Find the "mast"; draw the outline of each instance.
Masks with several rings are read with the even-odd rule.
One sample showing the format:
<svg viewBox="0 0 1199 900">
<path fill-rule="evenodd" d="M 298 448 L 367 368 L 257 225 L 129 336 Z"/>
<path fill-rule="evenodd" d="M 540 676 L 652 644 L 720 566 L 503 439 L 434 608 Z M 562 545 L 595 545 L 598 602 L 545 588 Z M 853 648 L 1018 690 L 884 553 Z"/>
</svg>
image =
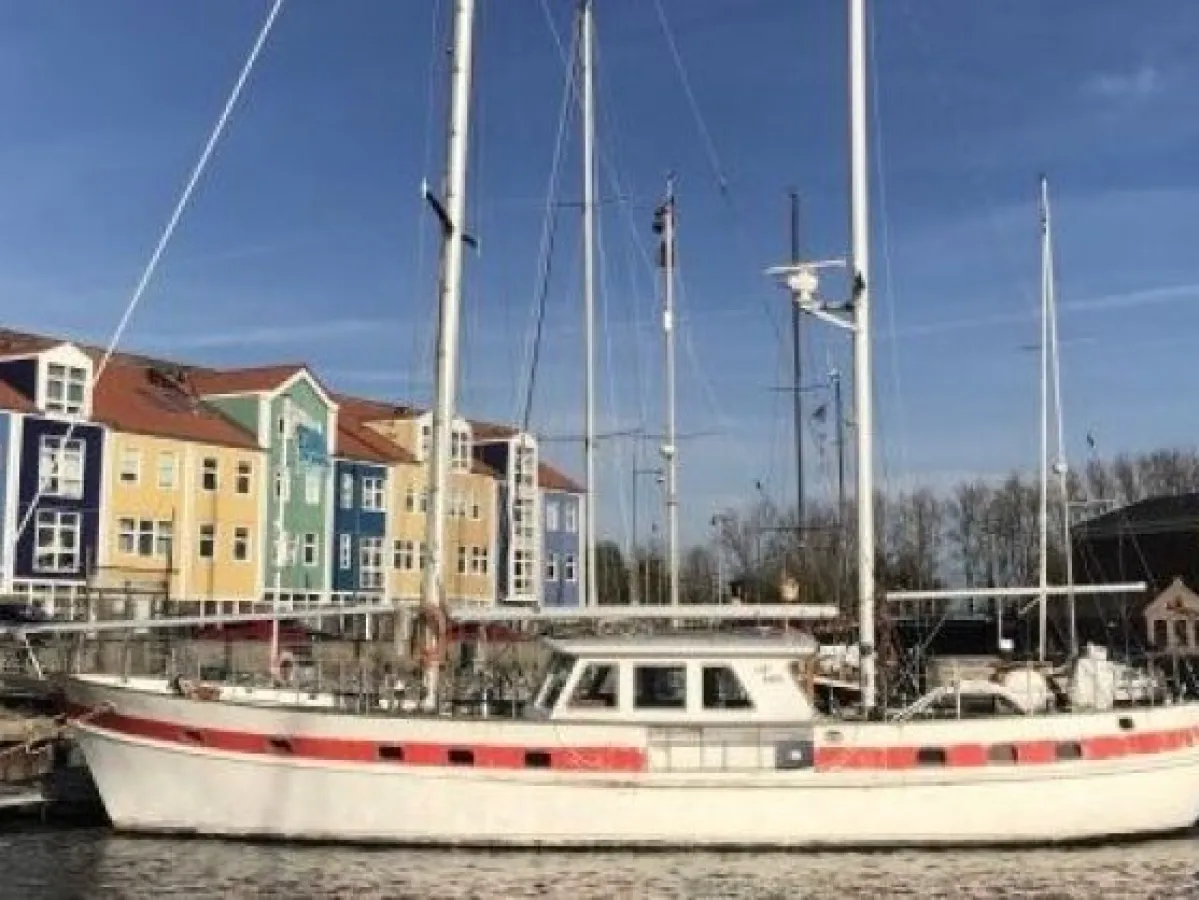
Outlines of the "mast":
<svg viewBox="0 0 1199 900">
<path fill-rule="evenodd" d="M 801 546 L 804 540 L 805 514 L 803 432 L 802 372 L 801 361 L 801 323 L 802 311 L 799 305 L 793 303 L 791 307 L 793 382 L 792 386 L 796 479 L 796 523 L 800 530 L 797 536 Z M 790 252 L 792 265 L 800 263 L 800 210 L 798 193 L 794 190 L 790 194 Z"/>
<path fill-rule="evenodd" d="M 281 610 L 281 595 L 283 570 L 287 560 L 288 540 L 285 521 L 285 503 L 290 501 L 291 475 L 289 464 L 288 445 L 293 430 L 290 397 L 283 396 L 282 403 L 283 432 L 281 438 L 280 455 L 276 464 L 275 475 L 279 487 L 275 499 L 276 504 L 274 525 L 275 545 L 274 596 L 272 610 L 277 616 L 271 621 L 269 659 L 272 667 L 277 666 L 280 656 L 280 624 L 277 615 Z"/>
<path fill-rule="evenodd" d="M 463 259 L 466 180 L 471 77 L 474 0 L 454 0 L 450 110 L 443 203 L 432 201 L 443 221 L 436 361 L 436 393 L 433 412 L 428 504 L 426 526 L 427 557 L 422 584 L 421 607 L 427 624 L 423 631 L 425 665 L 424 676 L 424 703 L 427 708 L 436 709 L 440 659 L 438 637 L 428 623 L 441 620 L 444 603 L 444 550 L 446 493 L 456 390 L 458 337 Z"/>
<path fill-rule="evenodd" d="M 673 607 L 679 604 L 679 568 L 677 466 L 676 405 L 674 320 L 675 308 L 675 211 L 674 180 L 672 175 L 667 181 L 665 200 L 655 215 L 655 231 L 662 232 L 661 263 L 663 270 L 663 294 L 664 298 L 663 325 L 665 349 L 666 387 L 666 428 L 665 441 L 661 450 L 665 464 L 667 525 L 668 531 L 669 601 Z"/>
<path fill-rule="evenodd" d="M 1065 448 L 1059 345 L 1057 326 L 1056 292 L 1052 238 L 1052 226 L 1047 178 L 1041 175 L 1041 208 L 1043 251 L 1043 287 L 1048 318 L 1051 373 L 1056 435 L 1056 456 L 1053 469 L 1058 478 L 1063 517 L 1063 530 L 1069 630 L 1069 650 L 1071 657 L 1078 655 L 1078 642 L 1073 567 L 1070 515 L 1069 471 Z"/>
<path fill-rule="evenodd" d="M 1049 225 L 1047 211 L 1047 183 L 1042 177 L 1040 204 L 1042 272 L 1041 298 L 1040 375 L 1040 417 L 1039 500 L 1038 523 L 1039 528 L 1038 595 L 1038 659 L 1043 662 L 1047 654 L 1048 537 L 1048 503 L 1049 359 L 1049 244 Z"/>
<path fill-rule="evenodd" d="M 580 61 L 582 89 L 583 163 L 583 235 L 585 395 L 584 461 L 586 494 L 583 536 L 584 586 L 583 607 L 596 603 L 595 542 L 595 449 L 594 305 L 595 297 L 595 157 L 594 59 L 593 42 L 594 33 L 592 0 L 580 0 Z"/>
<path fill-rule="evenodd" d="M 854 316 L 854 375 L 857 457 L 859 636 L 863 709 L 870 712 L 877 704 L 875 637 L 874 512 L 873 503 L 873 418 L 870 313 L 869 300 L 870 282 L 867 141 L 866 0 L 849 0 L 850 114 L 850 220 L 851 240 L 850 267 Z"/>
</svg>

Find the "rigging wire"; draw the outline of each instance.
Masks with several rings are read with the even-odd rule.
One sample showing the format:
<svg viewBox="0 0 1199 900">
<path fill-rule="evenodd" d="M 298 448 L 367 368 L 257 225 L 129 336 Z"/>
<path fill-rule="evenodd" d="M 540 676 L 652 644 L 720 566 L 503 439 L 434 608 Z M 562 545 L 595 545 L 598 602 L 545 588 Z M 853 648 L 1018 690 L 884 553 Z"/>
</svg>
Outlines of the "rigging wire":
<svg viewBox="0 0 1199 900">
<path fill-rule="evenodd" d="M 533 322 L 526 352 L 527 373 L 525 383 L 523 407 L 518 416 L 523 431 L 528 431 L 530 426 L 543 338 L 544 324 L 553 267 L 553 256 L 556 243 L 557 211 L 563 152 L 572 105 L 577 95 L 577 68 L 573 63 L 576 53 L 578 34 L 575 28 L 568 54 L 555 143 L 546 193 L 546 200 L 539 251 L 538 270 L 538 284 L 534 288 L 534 301 Z M 542 0 L 541 5 L 555 42 L 561 46 L 546 0 Z"/>
<path fill-rule="evenodd" d="M 93 383 L 98 383 L 114 354 L 133 316 L 158 269 L 159 264 L 224 132 L 252 71 L 284 5 L 285 0 L 274 1 L 216 121 L 159 237 L 112 335 L 94 371 Z M 12 538 L 12 547 L 21 539 L 39 506 L 46 485 L 40 478 L 38 487 Z M 63 447 L 72 438 L 80 422 L 73 419 L 61 438 Z M 61 453 L 55 463 L 57 467 L 61 461 Z"/>
<path fill-rule="evenodd" d="M 888 197 L 884 163 L 885 145 L 883 137 L 877 45 L 877 28 L 868 28 L 871 58 L 875 62 L 870 67 L 872 84 L 870 109 L 875 146 L 874 160 L 879 199 L 879 215 L 884 287 L 877 294 L 885 301 L 890 338 L 889 345 L 889 359 L 892 371 L 893 401 L 895 412 L 901 486 L 911 478 L 908 449 L 907 415 L 904 403 L 898 347 L 896 306 Z M 883 439 L 884 480 L 889 481 L 887 442 L 881 428 L 875 430 Z"/>
</svg>

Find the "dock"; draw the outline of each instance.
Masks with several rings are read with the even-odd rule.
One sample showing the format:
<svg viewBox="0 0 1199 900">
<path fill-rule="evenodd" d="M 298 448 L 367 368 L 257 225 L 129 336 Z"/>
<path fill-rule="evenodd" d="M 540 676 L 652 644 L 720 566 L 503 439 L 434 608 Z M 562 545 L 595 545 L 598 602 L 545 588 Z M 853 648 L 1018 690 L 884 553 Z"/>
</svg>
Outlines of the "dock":
<svg viewBox="0 0 1199 900">
<path fill-rule="evenodd" d="M 46 804 L 46 798 L 40 789 L 34 787 L 11 785 L 0 785 L 0 815 L 12 812 L 26 812 L 40 810 Z"/>
</svg>

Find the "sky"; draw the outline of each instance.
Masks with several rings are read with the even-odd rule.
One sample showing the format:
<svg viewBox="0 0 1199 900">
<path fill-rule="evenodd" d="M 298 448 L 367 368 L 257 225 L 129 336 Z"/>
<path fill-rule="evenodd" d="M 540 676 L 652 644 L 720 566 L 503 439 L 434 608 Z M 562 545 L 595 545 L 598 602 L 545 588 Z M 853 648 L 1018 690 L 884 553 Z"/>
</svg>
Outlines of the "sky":
<svg viewBox="0 0 1199 900">
<path fill-rule="evenodd" d="M 1199 408 L 1190 395 L 1199 322 L 1199 7 L 1190 0 L 1005 0 L 890 0 L 872 3 L 872 224 L 878 462 L 883 487 L 937 486 L 1037 466 L 1039 249 L 1036 178 L 1047 172 L 1053 196 L 1067 448 L 1076 465 L 1086 457 L 1089 432 L 1100 455 L 1195 442 Z M 792 504 L 795 488 L 790 398 L 789 313 L 785 296 L 762 272 L 787 256 L 787 190 L 801 194 L 803 255 L 835 258 L 847 253 L 845 4 L 820 0 L 596 0 L 600 187 L 597 498 L 601 531 L 628 541 L 636 481 L 640 538 L 660 515 L 661 494 L 652 476 L 663 412 L 662 342 L 651 216 L 671 172 L 678 188 L 680 507 L 684 540 L 705 541 L 713 513 L 768 499 Z M 448 0 L 287 0 L 222 139 L 121 345 L 194 363 L 242 365 L 303 361 L 337 390 L 416 403 L 430 399 L 438 232 L 419 191 L 442 177 Z M 0 324 L 107 343 L 270 6 L 266 0 L 50 0 L 0 0 Z M 534 312 L 544 294 L 545 319 L 530 416 L 548 458 L 580 477 L 583 383 L 577 115 L 560 120 L 573 4 L 567 0 L 480 0 L 467 209 L 480 249 L 466 258 L 459 407 L 466 415 L 512 422 L 523 418 Z M 810 322 L 802 346 L 810 412 L 825 402 L 828 370 L 850 368 L 844 337 Z M 808 493 L 828 495 L 834 470 L 828 423 L 807 423 Z M 541 276 L 544 220 L 555 211 L 548 279 Z"/>
</svg>

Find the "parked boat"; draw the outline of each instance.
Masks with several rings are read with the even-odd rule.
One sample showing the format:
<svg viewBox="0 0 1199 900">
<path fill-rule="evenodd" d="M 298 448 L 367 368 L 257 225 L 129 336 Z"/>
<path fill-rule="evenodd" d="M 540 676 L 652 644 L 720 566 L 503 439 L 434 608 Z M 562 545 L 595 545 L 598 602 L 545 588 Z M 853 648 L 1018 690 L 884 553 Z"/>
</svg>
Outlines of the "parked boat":
<svg viewBox="0 0 1199 900">
<path fill-rule="evenodd" d="M 833 708 L 814 641 L 801 635 L 637 637 L 557 642 L 536 700 L 516 717 L 440 715 L 437 695 L 447 621 L 440 603 L 440 543 L 453 389 L 464 201 L 473 1 L 456 0 L 447 202 L 437 205 L 444 227 L 441 310 L 422 651 L 427 713 L 372 708 L 363 713 L 241 702 L 218 689 L 188 692 L 114 676 L 82 675 L 69 679 L 66 692 L 79 716 L 73 729 L 117 829 L 265 838 L 472 845 L 575 846 L 834 847 L 1040 843 L 1169 832 L 1191 826 L 1199 809 L 1199 705 L 1138 688 L 1099 651 L 1085 653 L 1068 666 L 1029 665 L 980 682 L 958 681 L 889 716 L 880 703 L 875 668 L 872 504 L 858 504 L 859 599 L 856 704 Z M 854 333 L 859 497 L 873 494 L 866 143 L 865 0 L 849 0 L 851 77 L 852 300 L 837 311 L 816 301 L 814 265 L 801 263 L 782 272 L 805 310 L 850 327 Z"/>
</svg>

